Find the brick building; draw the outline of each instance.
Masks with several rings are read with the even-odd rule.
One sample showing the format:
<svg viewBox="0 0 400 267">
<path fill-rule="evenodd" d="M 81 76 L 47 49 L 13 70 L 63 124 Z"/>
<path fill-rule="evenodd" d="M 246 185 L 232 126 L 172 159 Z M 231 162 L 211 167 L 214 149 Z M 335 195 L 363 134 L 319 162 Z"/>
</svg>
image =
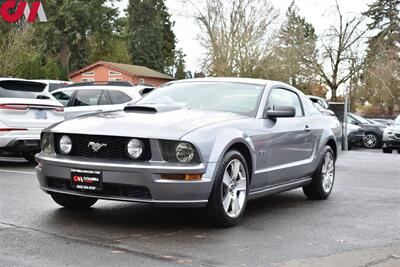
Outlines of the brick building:
<svg viewBox="0 0 400 267">
<path fill-rule="evenodd" d="M 135 84 L 139 84 L 143 83 L 150 84 L 157 87 L 160 85 L 175 79 L 167 75 L 143 66 L 116 63 L 100 61 L 93 64 L 70 74 L 69 77 L 72 82 L 79 82 L 102 81 L 129 81 Z"/>
</svg>

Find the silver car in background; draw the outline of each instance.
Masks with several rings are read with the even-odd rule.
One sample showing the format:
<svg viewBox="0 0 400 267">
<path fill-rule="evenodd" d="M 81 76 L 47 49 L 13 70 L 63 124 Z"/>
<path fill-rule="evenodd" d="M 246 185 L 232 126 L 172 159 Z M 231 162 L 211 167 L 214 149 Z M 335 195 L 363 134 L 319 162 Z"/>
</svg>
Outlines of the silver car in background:
<svg viewBox="0 0 400 267">
<path fill-rule="evenodd" d="M 74 84 L 64 88 L 56 90 L 51 93 L 53 97 L 65 106 L 65 118 L 69 119 L 84 115 L 108 111 L 123 110 L 126 105 L 137 101 L 147 94 L 154 90 L 154 87 L 143 85 L 139 85 L 135 86 L 129 83 L 119 82 L 110 82 L 105 84 L 103 83 L 92 83 Z"/>
<path fill-rule="evenodd" d="M 232 78 L 207 78 L 172 82 L 156 90 L 135 104 L 126 107 L 124 111 L 106 112 L 65 121 L 44 131 L 42 135 L 42 152 L 37 155 L 37 178 L 43 191 L 49 193 L 59 205 L 69 208 L 89 208 L 99 199 L 139 202 L 171 207 L 205 207 L 209 215 L 209 220 L 224 226 L 236 225 L 243 216 L 248 200 L 301 187 L 308 198 L 315 199 L 326 199 L 331 193 L 335 177 L 335 163 L 341 147 L 341 126 L 336 118 L 322 115 L 305 95 L 298 90 L 284 83 L 264 80 Z"/>
</svg>

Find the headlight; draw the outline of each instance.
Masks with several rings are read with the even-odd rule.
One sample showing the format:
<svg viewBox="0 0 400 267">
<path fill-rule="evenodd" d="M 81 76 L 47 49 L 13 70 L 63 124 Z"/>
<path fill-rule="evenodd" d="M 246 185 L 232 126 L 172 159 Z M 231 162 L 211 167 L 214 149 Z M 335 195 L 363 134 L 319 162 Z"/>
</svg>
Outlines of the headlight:
<svg viewBox="0 0 400 267">
<path fill-rule="evenodd" d="M 41 140 L 41 151 L 44 153 L 48 154 L 52 154 L 53 152 L 53 138 L 52 134 L 44 133 Z"/>
<path fill-rule="evenodd" d="M 69 136 L 65 135 L 64 135 L 60 138 L 59 143 L 59 148 L 61 153 L 65 155 L 69 154 L 71 152 L 72 148 L 72 142 Z"/>
<path fill-rule="evenodd" d="M 188 143 L 184 142 L 180 142 L 176 147 L 176 157 L 180 162 L 185 163 L 191 162 L 194 157 L 195 151 L 192 145 Z"/>
<path fill-rule="evenodd" d="M 136 139 L 131 139 L 127 145 L 127 151 L 129 156 L 133 159 L 137 159 L 142 155 L 143 151 L 143 144 L 140 140 Z"/>
<path fill-rule="evenodd" d="M 191 144 L 187 142 L 172 141 L 166 140 L 160 140 L 160 144 L 162 152 L 163 159 L 168 162 L 189 163 L 200 163 L 200 159 L 199 154 L 195 147 Z"/>
</svg>

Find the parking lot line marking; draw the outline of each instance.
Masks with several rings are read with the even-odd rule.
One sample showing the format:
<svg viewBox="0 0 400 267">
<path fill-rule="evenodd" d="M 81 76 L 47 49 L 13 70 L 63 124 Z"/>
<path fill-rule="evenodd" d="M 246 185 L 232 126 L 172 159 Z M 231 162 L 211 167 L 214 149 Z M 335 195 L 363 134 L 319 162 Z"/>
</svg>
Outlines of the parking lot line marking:
<svg viewBox="0 0 400 267">
<path fill-rule="evenodd" d="M 33 175 L 37 174 L 34 172 L 30 172 L 16 171 L 10 170 L 0 169 L 0 172 L 11 173 L 17 173 L 22 174 Z"/>
</svg>

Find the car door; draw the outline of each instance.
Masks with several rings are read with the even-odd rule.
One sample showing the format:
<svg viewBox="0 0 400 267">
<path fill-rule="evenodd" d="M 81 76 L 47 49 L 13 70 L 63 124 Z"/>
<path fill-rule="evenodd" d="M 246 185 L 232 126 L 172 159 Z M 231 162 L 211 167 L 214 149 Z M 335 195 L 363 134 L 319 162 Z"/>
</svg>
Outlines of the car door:
<svg viewBox="0 0 400 267">
<path fill-rule="evenodd" d="M 267 180 L 267 185 L 275 185 L 285 183 L 295 179 L 301 178 L 307 175 L 308 169 L 310 162 L 308 162 L 313 149 L 311 139 L 312 132 L 305 116 L 303 106 L 300 98 L 297 92 L 287 88 L 279 87 L 271 90 L 266 106 L 266 110 L 279 106 L 290 106 L 295 108 L 296 113 L 295 117 L 279 117 L 275 119 L 265 118 L 263 124 L 264 130 L 266 134 L 263 141 L 264 145 L 264 150 L 266 155 L 264 161 L 266 167 L 264 169 Z"/>
<path fill-rule="evenodd" d="M 75 96 L 70 105 L 66 110 L 66 118 L 68 119 L 84 115 L 106 111 L 111 110 L 112 108 L 110 100 L 107 94 L 104 90 L 98 89 L 80 89 L 76 92 Z"/>
</svg>

